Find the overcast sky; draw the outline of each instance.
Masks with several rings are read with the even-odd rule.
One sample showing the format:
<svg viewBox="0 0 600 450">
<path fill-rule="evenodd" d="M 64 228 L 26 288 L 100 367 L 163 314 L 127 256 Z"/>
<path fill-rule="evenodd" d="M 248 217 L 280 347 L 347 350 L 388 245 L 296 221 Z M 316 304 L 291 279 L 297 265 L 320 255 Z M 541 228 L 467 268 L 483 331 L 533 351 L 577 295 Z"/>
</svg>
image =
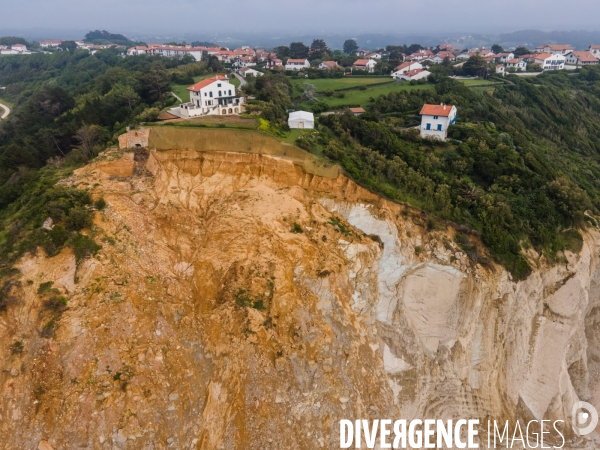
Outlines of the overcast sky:
<svg viewBox="0 0 600 450">
<path fill-rule="evenodd" d="M 374 33 L 381 32 L 411 33 L 456 32 L 501 32 L 521 29 L 564 30 L 600 30 L 600 0 L 332 0 L 0 0 L 0 29 L 55 29 L 74 30 L 103 29 L 131 36 L 143 33 L 193 33 L 266 31 L 295 33 L 314 32 Z"/>
</svg>

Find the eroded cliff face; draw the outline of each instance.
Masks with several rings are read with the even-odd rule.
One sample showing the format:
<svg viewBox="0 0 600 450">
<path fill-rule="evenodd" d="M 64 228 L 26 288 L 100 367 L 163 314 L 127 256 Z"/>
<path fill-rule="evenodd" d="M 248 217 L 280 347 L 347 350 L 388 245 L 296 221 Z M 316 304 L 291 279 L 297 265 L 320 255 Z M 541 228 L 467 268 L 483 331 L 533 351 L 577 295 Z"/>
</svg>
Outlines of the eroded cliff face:
<svg viewBox="0 0 600 450">
<path fill-rule="evenodd" d="M 16 300 L 0 318 L 2 396 L 0 400 L 0 448 L 109 449 L 290 449 L 339 448 L 339 419 L 419 418 L 501 420 L 560 419 L 570 423 L 572 404 L 579 399 L 600 405 L 600 274 L 598 266 L 599 233 L 588 231 L 580 255 L 566 254 L 566 263 L 536 270 L 526 281 L 515 283 L 501 267 L 476 265 L 453 242 L 454 229 L 427 232 L 415 212 L 375 196 L 341 175 L 334 179 L 311 176 L 285 158 L 249 154 L 138 150 L 134 152 L 110 151 L 66 181 L 107 199 L 107 209 L 96 214 L 94 236 L 103 245 L 97 256 L 76 263 L 70 250 L 48 259 L 41 251 L 20 260 L 10 295 Z M 40 284 L 51 281 L 69 303 L 60 315 L 48 310 L 47 295 L 38 292 Z M 571 448 L 595 448 L 593 441 L 576 439 L 566 426 Z M 9 349 L 16 340 L 23 343 L 23 352 Z"/>
</svg>

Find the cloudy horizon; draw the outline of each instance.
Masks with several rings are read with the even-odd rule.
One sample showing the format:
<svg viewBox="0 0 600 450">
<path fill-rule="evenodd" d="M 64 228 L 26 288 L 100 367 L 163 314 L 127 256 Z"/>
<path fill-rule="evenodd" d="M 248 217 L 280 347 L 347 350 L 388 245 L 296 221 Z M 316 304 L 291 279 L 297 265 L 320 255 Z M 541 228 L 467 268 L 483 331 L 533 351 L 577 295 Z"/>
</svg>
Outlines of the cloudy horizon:
<svg viewBox="0 0 600 450">
<path fill-rule="evenodd" d="M 381 0 L 306 0 L 301 4 L 287 0 L 270 1 L 266 0 L 221 0 L 217 1 L 195 0 L 177 0 L 167 3 L 154 0 L 97 0 L 91 3 L 72 0 L 22 0 L 3 5 L 0 20 L 0 30 L 15 31 L 29 34 L 37 32 L 79 32 L 85 30 L 104 29 L 129 36 L 242 33 L 262 32 L 295 34 L 310 33 L 342 33 L 351 34 L 372 33 L 419 34 L 436 33 L 495 33 L 529 29 L 553 31 L 566 30 L 599 30 L 600 3 L 595 0 L 574 0 L 569 3 L 569 11 L 585 11 L 585 14 L 557 14 L 564 6 L 563 0 L 547 0 L 541 9 L 537 0 L 505 0 L 501 6 L 489 0 L 424 0 L 420 2 Z"/>
</svg>

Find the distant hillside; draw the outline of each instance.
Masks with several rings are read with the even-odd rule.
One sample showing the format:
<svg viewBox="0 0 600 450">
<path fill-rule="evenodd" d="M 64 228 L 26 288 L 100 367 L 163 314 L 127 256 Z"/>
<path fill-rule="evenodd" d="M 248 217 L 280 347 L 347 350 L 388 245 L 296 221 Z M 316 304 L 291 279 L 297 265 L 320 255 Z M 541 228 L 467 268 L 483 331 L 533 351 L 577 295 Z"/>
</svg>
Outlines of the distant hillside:
<svg viewBox="0 0 600 450">
<path fill-rule="evenodd" d="M 110 43 L 129 47 L 132 46 L 142 44 L 141 42 L 132 41 L 123 35 L 110 33 L 104 30 L 97 30 L 95 31 L 91 31 L 87 33 L 84 39 L 85 42 L 92 43 L 97 45 L 108 44 Z"/>
<path fill-rule="evenodd" d="M 516 32 L 499 34 L 499 42 L 505 47 L 517 46 L 525 44 L 532 46 L 542 45 L 548 43 L 562 43 L 571 45 L 578 49 L 586 49 L 592 44 L 596 44 L 600 43 L 600 31 L 557 31 L 547 32 L 536 30 L 521 30 Z"/>
</svg>

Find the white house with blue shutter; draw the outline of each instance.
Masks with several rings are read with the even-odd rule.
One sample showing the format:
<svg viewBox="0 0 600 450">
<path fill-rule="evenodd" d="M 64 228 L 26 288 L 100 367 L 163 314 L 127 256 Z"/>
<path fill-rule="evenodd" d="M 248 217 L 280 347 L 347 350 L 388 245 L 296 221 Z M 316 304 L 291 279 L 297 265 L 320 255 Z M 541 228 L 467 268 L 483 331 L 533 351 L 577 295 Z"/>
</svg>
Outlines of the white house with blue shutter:
<svg viewBox="0 0 600 450">
<path fill-rule="evenodd" d="M 446 140 L 448 127 L 456 121 L 457 117 L 457 110 L 455 106 L 442 104 L 425 104 L 420 113 L 422 120 L 420 131 L 421 137 L 432 137 L 442 140 Z"/>
<path fill-rule="evenodd" d="M 187 103 L 182 103 L 178 109 L 179 114 L 173 113 L 182 117 L 194 117 L 210 115 L 232 115 L 239 114 L 242 110 L 244 102 L 244 97 L 236 95 L 236 89 L 234 85 L 229 82 L 227 76 L 218 75 L 199 82 L 188 88 L 191 100 Z"/>
</svg>

